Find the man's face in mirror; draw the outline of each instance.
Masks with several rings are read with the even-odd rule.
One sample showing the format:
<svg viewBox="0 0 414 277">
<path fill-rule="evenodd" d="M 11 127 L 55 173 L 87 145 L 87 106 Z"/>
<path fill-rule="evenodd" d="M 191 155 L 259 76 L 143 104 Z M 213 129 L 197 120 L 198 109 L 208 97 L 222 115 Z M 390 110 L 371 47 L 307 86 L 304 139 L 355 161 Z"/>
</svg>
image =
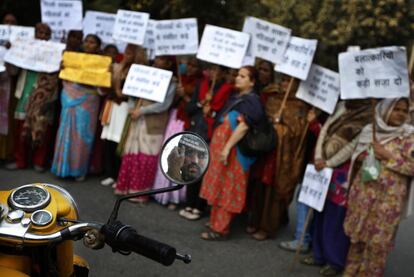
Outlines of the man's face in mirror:
<svg viewBox="0 0 414 277">
<path fill-rule="evenodd" d="M 182 167 L 181 168 L 182 177 L 184 181 L 191 181 L 196 179 L 200 177 L 202 171 L 206 165 L 207 160 L 207 156 L 205 152 L 186 146 L 184 146 L 184 162 Z"/>
</svg>

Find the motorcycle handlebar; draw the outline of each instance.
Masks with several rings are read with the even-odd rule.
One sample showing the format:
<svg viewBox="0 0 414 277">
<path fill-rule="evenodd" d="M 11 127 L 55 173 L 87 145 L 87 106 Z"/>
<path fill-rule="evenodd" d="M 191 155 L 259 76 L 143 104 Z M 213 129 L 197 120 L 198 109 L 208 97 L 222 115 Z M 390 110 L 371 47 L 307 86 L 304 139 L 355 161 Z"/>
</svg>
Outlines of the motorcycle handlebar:
<svg viewBox="0 0 414 277">
<path fill-rule="evenodd" d="M 118 221 L 111 224 L 107 224 L 102 227 L 101 232 L 105 237 L 105 242 L 112 247 L 114 251 L 131 251 L 137 253 L 162 264 L 168 266 L 172 264 L 176 258 L 180 259 L 187 263 L 192 259 L 188 256 L 183 256 L 176 253 L 176 249 L 168 245 L 137 234 L 136 230 L 129 226 L 125 225 Z"/>
</svg>

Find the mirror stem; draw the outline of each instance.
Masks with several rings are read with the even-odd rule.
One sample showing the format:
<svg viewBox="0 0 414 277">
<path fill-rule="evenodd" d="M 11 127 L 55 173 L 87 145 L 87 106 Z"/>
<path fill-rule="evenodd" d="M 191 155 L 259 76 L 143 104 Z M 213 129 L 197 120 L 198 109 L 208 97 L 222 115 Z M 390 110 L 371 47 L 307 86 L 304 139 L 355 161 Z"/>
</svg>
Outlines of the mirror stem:
<svg viewBox="0 0 414 277">
<path fill-rule="evenodd" d="M 107 224 L 112 223 L 116 220 L 118 215 L 118 211 L 120 207 L 121 202 L 128 199 L 138 197 L 147 196 L 155 194 L 173 191 L 178 190 L 184 187 L 184 185 L 174 185 L 176 186 L 162 188 L 158 189 L 144 191 L 119 197 L 116 202 L 113 209 L 110 217 Z"/>
</svg>

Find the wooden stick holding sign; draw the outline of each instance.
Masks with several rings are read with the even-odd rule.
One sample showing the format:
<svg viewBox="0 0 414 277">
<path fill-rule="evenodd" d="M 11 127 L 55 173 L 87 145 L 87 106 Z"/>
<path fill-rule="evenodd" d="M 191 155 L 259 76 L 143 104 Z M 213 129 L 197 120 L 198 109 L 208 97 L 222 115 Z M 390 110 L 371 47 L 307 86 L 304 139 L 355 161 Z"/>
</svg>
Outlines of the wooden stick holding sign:
<svg viewBox="0 0 414 277">
<path fill-rule="evenodd" d="M 274 119 L 274 122 L 279 123 L 281 120 L 282 115 L 286 105 L 287 100 L 292 88 L 295 78 L 291 76 L 288 87 L 286 91 L 282 102 L 278 112 Z"/>
<path fill-rule="evenodd" d="M 307 121 L 305 126 L 300 140 L 299 145 L 295 153 L 295 159 L 297 159 L 301 151 L 305 141 L 305 139 L 307 135 L 310 123 L 307 117 Z M 318 109 L 317 111 L 313 105 L 312 107 L 308 112 L 313 112 L 315 113 L 315 117 L 314 121 L 319 115 Z"/>
<path fill-rule="evenodd" d="M 314 211 L 311 207 L 307 213 L 306 218 L 303 229 L 300 239 L 299 243 L 296 250 L 294 259 L 291 264 L 290 268 L 290 272 L 292 272 L 294 269 L 299 259 L 300 251 L 302 247 L 304 242 L 304 238 L 310 223 L 313 216 L 313 213 Z"/>
<path fill-rule="evenodd" d="M 372 112 L 372 117 L 373 123 L 372 121 L 373 127 L 372 137 L 374 144 L 377 141 L 376 136 L 376 108 L 377 100 L 373 98 L 371 98 Z"/>
<path fill-rule="evenodd" d="M 179 60 L 178 56 L 176 56 L 176 70 L 178 81 L 179 86 L 182 86 L 182 80 L 180 72 L 180 58 Z"/>
</svg>

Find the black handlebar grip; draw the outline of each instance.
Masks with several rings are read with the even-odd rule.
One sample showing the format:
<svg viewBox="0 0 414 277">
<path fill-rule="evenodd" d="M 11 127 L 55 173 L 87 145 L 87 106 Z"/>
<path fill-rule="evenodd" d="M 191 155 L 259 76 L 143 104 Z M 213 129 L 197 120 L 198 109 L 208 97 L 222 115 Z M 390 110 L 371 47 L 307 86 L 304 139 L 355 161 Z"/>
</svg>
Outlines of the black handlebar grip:
<svg viewBox="0 0 414 277">
<path fill-rule="evenodd" d="M 110 225 L 104 225 L 101 231 L 105 236 L 105 240 L 112 248 L 116 250 L 131 251 L 158 262 L 166 266 L 172 265 L 176 257 L 176 249 L 168 245 L 137 234 L 136 230 L 129 226 L 123 224 L 118 221 Z"/>
</svg>

